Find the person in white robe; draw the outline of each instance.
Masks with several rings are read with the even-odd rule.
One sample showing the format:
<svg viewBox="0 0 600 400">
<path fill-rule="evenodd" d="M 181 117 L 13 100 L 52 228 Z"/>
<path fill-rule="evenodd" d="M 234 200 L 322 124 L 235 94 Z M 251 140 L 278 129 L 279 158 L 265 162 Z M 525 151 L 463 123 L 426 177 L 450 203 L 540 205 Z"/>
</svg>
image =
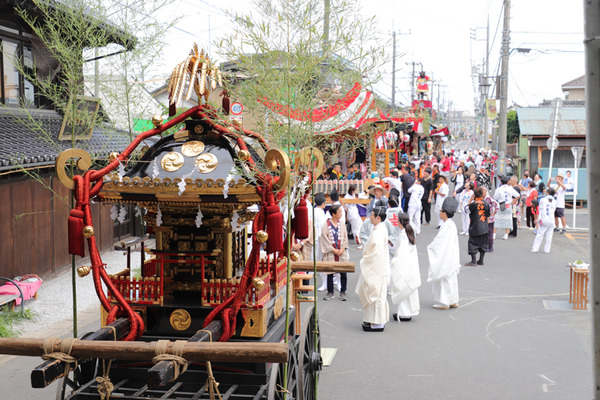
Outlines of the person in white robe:
<svg viewBox="0 0 600 400">
<path fill-rule="evenodd" d="M 409 220 L 413 227 L 415 234 L 419 235 L 421 231 L 420 224 L 421 226 L 421 220 L 422 200 L 424 193 L 424 187 L 421 185 L 420 180 L 416 180 L 412 186 L 407 190 L 411 194 L 410 198 L 407 211 L 409 218 Z"/>
<path fill-rule="evenodd" d="M 397 238 L 398 232 L 397 230 L 390 221 L 386 219 L 383 223 L 387 229 L 388 233 L 389 243 L 388 243 L 390 259 L 394 257 L 395 253 L 395 247 L 397 242 Z M 361 242 L 365 244 L 368 240 L 372 232 L 374 227 L 370 219 L 371 218 L 366 218 L 363 222 L 361 226 L 360 234 Z"/>
<path fill-rule="evenodd" d="M 438 183 L 436 189 L 434 190 L 435 198 L 435 211 L 438 216 L 438 230 L 441 225 L 443 221 L 439 217 L 439 213 L 442 207 L 443 202 L 447 197 L 449 192 L 449 188 L 446 182 L 446 177 L 440 175 L 438 179 Z"/>
<path fill-rule="evenodd" d="M 375 207 L 370 215 L 371 223 L 375 226 L 369 238 L 364 247 L 363 256 L 360 262 L 360 274 L 355 292 L 356 292 L 361 302 L 363 310 L 363 319 L 362 328 L 366 331 L 375 331 L 379 332 L 384 330 L 385 325 L 389 319 L 389 306 L 387 300 L 387 289 L 389 278 L 388 236 L 386 226 L 381 222 L 386 220 L 386 211 L 385 207 Z"/>
<path fill-rule="evenodd" d="M 427 281 L 432 284 L 434 303 L 433 308 L 445 310 L 451 308 L 458 308 L 459 297 L 458 288 L 458 281 L 457 277 L 461 268 L 460 260 L 458 234 L 455 223 L 451 219 L 456 211 L 458 206 L 458 201 L 450 196 L 443 201 L 439 216 L 442 224 L 437 235 L 427 248 L 429 259 L 429 268 Z"/>
<path fill-rule="evenodd" d="M 323 193 L 317 193 L 314 197 L 315 202 L 314 213 L 314 223 L 315 231 L 314 242 L 316 257 L 316 261 L 320 261 L 324 258 L 320 244 L 321 229 L 327 220 L 327 216 L 325 212 L 326 203 L 326 199 Z M 321 279 L 321 285 L 319 286 L 318 291 L 325 291 L 327 288 L 327 274 L 320 272 L 319 276 Z"/>
<path fill-rule="evenodd" d="M 392 318 L 397 321 L 410 321 L 412 317 L 419 314 L 420 305 L 418 289 L 421 285 L 421 280 L 418 256 L 415 240 L 415 233 L 413 230 L 407 213 L 400 213 L 398 220 L 401 231 L 398 240 L 396 255 L 392 260 L 391 265 L 391 276 L 390 293 L 393 304 L 397 305 L 397 309 Z"/>
<path fill-rule="evenodd" d="M 462 235 L 468 235 L 469 228 L 470 222 L 470 215 L 467 207 L 473 200 L 473 194 L 474 194 L 472 185 L 473 184 L 469 181 L 464 184 L 464 188 L 461 192 L 457 194 L 458 198 L 459 206 L 458 210 L 462 213 L 462 229 L 460 233 Z"/>
<path fill-rule="evenodd" d="M 359 245 L 363 244 L 360 240 L 360 229 L 362 224 L 362 220 L 360 216 L 357 204 L 348 203 L 350 204 L 344 204 L 347 214 L 347 218 L 350 224 L 352 234 L 353 234 L 355 242 Z M 345 199 L 355 199 L 357 185 L 353 184 L 349 186 L 348 191 L 344 198 Z"/>
</svg>

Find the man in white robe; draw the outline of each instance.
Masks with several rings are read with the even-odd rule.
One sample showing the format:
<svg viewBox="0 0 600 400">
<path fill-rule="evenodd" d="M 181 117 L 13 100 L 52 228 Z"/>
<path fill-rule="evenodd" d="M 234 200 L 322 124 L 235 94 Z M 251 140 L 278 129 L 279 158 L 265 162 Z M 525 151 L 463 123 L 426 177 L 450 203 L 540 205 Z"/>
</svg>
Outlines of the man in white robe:
<svg viewBox="0 0 600 400">
<path fill-rule="evenodd" d="M 461 266 L 460 262 L 458 232 L 455 224 L 451 219 L 458 207 L 458 203 L 456 199 L 449 197 L 443 201 L 439 216 L 440 220 L 442 224 L 437 235 L 427 248 L 430 263 L 428 277 L 427 281 L 432 284 L 434 299 L 434 308 L 439 309 L 446 310 L 450 308 L 458 308 L 459 297 L 457 276 Z"/>
<path fill-rule="evenodd" d="M 374 207 L 370 217 L 372 223 L 374 227 L 370 236 L 364 247 L 363 256 L 360 262 L 360 274 L 355 291 L 359 297 L 363 310 L 363 322 L 362 326 L 363 330 L 368 331 L 380 332 L 384 330 L 385 324 L 389 319 L 389 306 L 387 300 L 387 288 L 389 280 L 390 262 L 388 252 L 388 235 L 386 226 L 381 222 L 386 220 L 386 211 L 385 207 Z"/>
</svg>

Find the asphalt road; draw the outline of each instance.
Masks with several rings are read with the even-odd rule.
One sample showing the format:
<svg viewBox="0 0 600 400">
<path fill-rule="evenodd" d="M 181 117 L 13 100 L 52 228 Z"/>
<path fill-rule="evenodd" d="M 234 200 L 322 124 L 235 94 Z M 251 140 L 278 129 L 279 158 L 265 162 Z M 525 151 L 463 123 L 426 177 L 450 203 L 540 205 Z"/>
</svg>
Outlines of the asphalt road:
<svg viewBox="0 0 600 400">
<path fill-rule="evenodd" d="M 425 282 L 428 263 L 425 249 L 437 232 L 433 224 L 424 228 L 417 240 L 423 284 L 420 289 L 421 313 L 410 322 L 399 323 L 390 321 L 382 333 L 363 332 L 361 328 L 361 307 L 354 290 L 359 273 L 349 274 L 349 300 L 343 303 L 337 299 L 326 302 L 322 300 L 323 293 L 319 293 L 318 308 L 323 347 L 338 349 L 331 365 L 324 368 L 320 376 L 319 398 L 324 400 L 369 399 L 503 399 L 591 399 L 593 391 L 590 311 L 568 310 L 569 273 L 565 263 L 578 259 L 589 261 L 589 248 L 586 231 L 572 231 L 565 235 L 555 234 L 551 254 L 529 253 L 534 234 L 523 229 L 517 238 L 496 241 L 495 252 L 486 255 L 486 266 L 473 268 L 463 267 L 459 276 L 460 308 L 446 311 L 432 309 L 431 286 Z M 29 379 L 31 370 L 41 362 L 39 358 L 17 357 L 0 366 L 1 400 L 46 400 L 55 398 L 56 383 L 45 389 L 31 389 Z M 460 235 L 461 261 L 469 261 L 466 252 L 467 237 Z M 358 272 L 361 252 L 352 244 L 351 259 L 356 262 Z M 587 212 L 578 212 L 578 227 L 588 224 Z M 80 332 L 95 331 L 99 325 L 98 321 L 80 328 Z M 65 321 L 65 332 L 69 331 L 70 323 Z M 572 217 L 569 212 L 567 219 L 570 225 Z"/>
<path fill-rule="evenodd" d="M 349 302 L 323 301 L 320 294 L 318 305 L 323 347 L 336 348 L 337 352 L 331 365 L 324 368 L 320 376 L 319 397 L 326 400 L 359 399 L 510 399 L 590 399 L 593 395 L 591 317 L 590 311 L 568 310 L 569 290 L 569 271 L 566 264 L 577 259 L 590 261 L 586 231 L 571 232 L 566 235 L 555 234 L 551 254 L 529 252 L 535 235 L 526 230 L 519 231 L 517 238 L 496 241 L 494 252 L 487 254 L 484 267 L 462 267 L 459 277 L 460 308 L 446 311 L 433 309 L 431 287 L 426 281 L 428 263 L 426 248 L 437 232 L 432 225 L 423 228 L 417 242 L 423 284 L 420 289 L 421 313 L 411 321 L 399 323 L 390 321 L 382 333 L 363 332 L 361 328 L 361 305 L 354 291 L 358 273 L 349 276 Z M 460 236 L 461 262 L 468 262 L 467 237 Z M 357 262 L 358 272 L 361 253 L 353 246 L 350 259 Z M 578 222 L 587 223 L 587 216 L 579 211 Z"/>
</svg>

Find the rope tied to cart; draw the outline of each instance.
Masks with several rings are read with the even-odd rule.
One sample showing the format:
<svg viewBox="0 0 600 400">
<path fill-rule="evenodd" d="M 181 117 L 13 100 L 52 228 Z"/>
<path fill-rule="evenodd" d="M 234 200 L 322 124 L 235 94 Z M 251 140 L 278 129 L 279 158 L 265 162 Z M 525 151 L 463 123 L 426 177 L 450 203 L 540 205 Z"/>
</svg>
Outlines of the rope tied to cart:
<svg viewBox="0 0 600 400">
<path fill-rule="evenodd" d="M 49 360 L 58 360 L 63 362 L 66 364 L 65 369 L 65 376 L 72 370 L 76 369 L 78 365 L 78 360 L 74 357 L 70 355 L 73 345 L 78 340 L 74 338 L 63 339 L 60 346 L 60 351 L 53 351 L 56 344 L 59 339 L 55 338 L 46 338 L 43 343 L 43 349 L 44 353 L 41 358 L 46 361 Z"/>
<path fill-rule="evenodd" d="M 103 375 L 96 377 L 96 382 L 98 383 L 97 390 L 100 396 L 100 400 L 110 400 L 110 397 L 114 388 L 114 386 L 111 381 L 109 376 L 109 372 L 112 364 L 112 360 L 110 360 L 108 364 L 108 368 L 106 368 L 105 361 L 106 360 L 102 360 L 103 368 Z"/>
<path fill-rule="evenodd" d="M 222 399 L 221 395 L 218 389 L 219 384 L 214 377 L 212 369 L 211 361 L 207 361 L 207 372 L 208 376 L 207 380 L 207 384 L 209 388 L 209 392 L 210 400 L 215 400 L 215 390 L 220 400 Z M 197 332 L 206 332 L 209 337 L 209 342 L 212 342 L 212 331 L 202 329 Z"/>
<path fill-rule="evenodd" d="M 157 340 L 155 347 L 155 357 L 151 360 L 155 364 L 161 361 L 169 361 L 173 362 L 174 368 L 174 381 L 178 378 L 180 374 L 184 373 L 187 369 L 189 361 L 182 356 L 183 354 L 184 347 L 187 342 L 182 340 L 175 341 L 173 345 L 173 349 L 171 354 L 167 353 L 167 347 L 170 342 L 169 340 Z"/>
</svg>

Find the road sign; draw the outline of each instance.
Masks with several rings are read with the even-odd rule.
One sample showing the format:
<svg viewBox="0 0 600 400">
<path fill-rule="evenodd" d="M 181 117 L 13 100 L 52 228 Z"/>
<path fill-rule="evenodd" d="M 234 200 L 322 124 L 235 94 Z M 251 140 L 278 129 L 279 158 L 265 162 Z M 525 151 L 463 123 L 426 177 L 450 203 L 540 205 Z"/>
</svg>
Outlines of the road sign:
<svg viewBox="0 0 600 400">
<path fill-rule="evenodd" d="M 571 147 L 571 150 L 575 160 L 575 166 L 578 168 L 581 163 L 584 147 L 579 147 L 573 146 L 575 147 Z"/>
<path fill-rule="evenodd" d="M 558 138 L 557 138 L 554 136 L 553 136 L 549 138 L 548 139 L 546 143 L 546 147 L 551 150 L 555 150 L 558 148 L 559 144 Z"/>
<path fill-rule="evenodd" d="M 243 111 L 243 106 L 242 104 L 238 102 L 233 102 L 235 103 L 231 104 L 230 110 L 231 114 L 236 115 L 241 115 Z"/>
</svg>

